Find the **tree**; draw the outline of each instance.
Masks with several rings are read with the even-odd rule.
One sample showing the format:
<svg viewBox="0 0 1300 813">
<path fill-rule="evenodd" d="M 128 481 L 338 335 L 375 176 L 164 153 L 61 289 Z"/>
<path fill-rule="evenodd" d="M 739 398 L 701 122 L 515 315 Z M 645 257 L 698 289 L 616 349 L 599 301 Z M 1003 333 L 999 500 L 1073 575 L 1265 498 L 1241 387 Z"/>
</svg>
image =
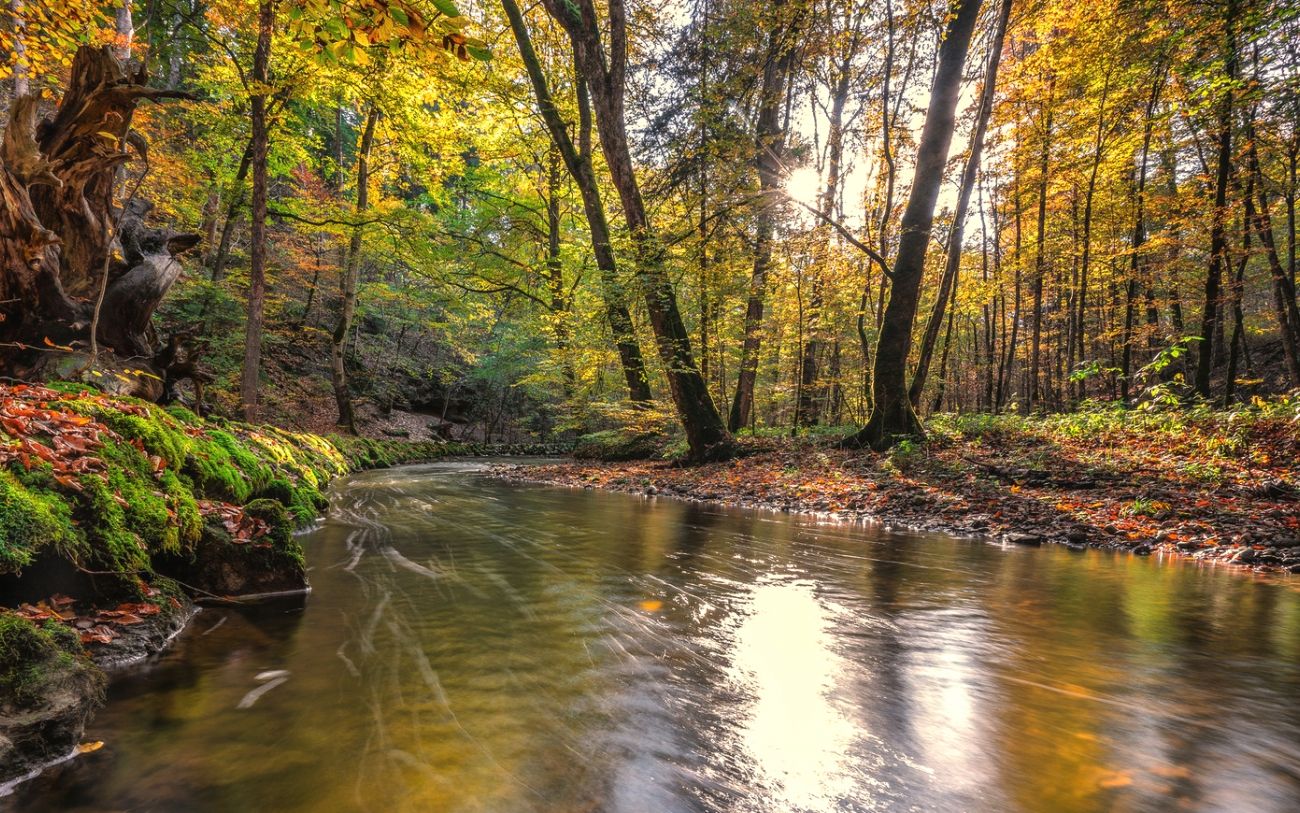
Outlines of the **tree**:
<svg viewBox="0 0 1300 813">
<path fill-rule="evenodd" d="M 898 252 L 889 275 L 892 282 L 875 354 L 872 413 L 865 427 L 843 442 L 850 446 L 869 446 L 877 451 L 890 447 L 899 435 L 920 435 L 924 433 L 909 396 L 906 372 L 918 299 L 935 207 L 956 122 L 955 111 L 967 53 L 981 5 L 980 0 L 959 0 L 955 13 L 950 17 L 940 49 L 925 121 L 918 147 L 915 173 L 906 209 L 900 224 Z"/>
<path fill-rule="evenodd" d="M 265 292 L 267 189 L 267 159 L 269 144 L 267 113 L 270 79 L 271 40 L 275 17 L 275 0 L 260 0 L 258 8 L 257 39 L 251 76 L 253 91 L 251 95 L 251 164 L 253 179 L 251 223 L 251 260 L 245 333 L 245 345 L 240 390 L 241 412 L 245 420 L 252 422 L 257 419 L 258 412 Z"/>
<path fill-rule="evenodd" d="M 143 219 L 151 205 L 130 192 L 118 207 L 118 170 L 135 155 L 147 161 L 147 142 L 130 128 L 139 102 L 187 97 L 182 92 L 148 87 L 144 65 L 134 71 L 108 49 L 84 46 L 76 50 L 67 89 L 56 111 L 37 125 L 37 97 L 26 95 L 14 100 L 0 153 L 0 198 L 0 339 L 10 349 L 1 366 L 5 375 L 29 379 L 87 374 L 104 379 L 113 389 L 152 398 L 162 397 L 167 370 L 149 322 L 154 310 L 180 274 L 177 256 L 197 244 L 198 235 L 146 228 Z M 145 179 L 143 171 L 132 187 Z"/>
<path fill-rule="evenodd" d="M 577 87 L 579 149 L 575 147 L 553 98 L 522 14 L 514 0 L 501 0 L 518 46 L 546 128 L 568 171 L 579 189 L 591 237 L 592 249 L 600 275 L 601 291 L 605 306 L 605 316 L 610 326 L 619 355 L 630 399 L 635 402 L 646 402 L 652 398 L 648 377 L 622 289 L 609 226 L 591 159 L 591 115 L 585 82 L 579 81 Z"/>
<path fill-rule="evenodd" d="M 959 272 L 966 214 L 971 195 L 976 183 L 989 119 L 992 112 L 999 63 L 1012 8 L 1012 0 L 1002 0 L 991 43 L 984 79 L 984 84 L 976 114 L 975 129 L 961 179 L 957 204 L 946 249 L 946 259 L 935 301 L 919 350 L 918 359 L 909 392 L 909 396 L 915 410 L 919 406 L 939 332 Z"/>
<path fill-rule="evenodd" d="M 627 18 L 623 0 L 611 0 L 608 13 L 608 51 L 602 33 L 603 25 L 592 0 L 582 0 L 576 6 L 566 0 L 543 0 L 548 11 L 569 35 L 577 64 L 590 91 L 602 149 L 613 182 L 618 192 L 635 251 L 636 270 L 678 415 L 684 429 L 693 458 L 698 461 L 726 458 L 733 453 L 733 444 L 692 355 L 689 338 L 678 307 L 675 291 L 664 267 L 664 248 L 649 219 L 634 169 L 624 118 L 627 62 Z"/>
<path fill-rule="evenodd" d="M 768 276 L 772 261 L 772 242 L 776 211 L 783 174 L 782 170 L 786 123 L 783 115 L 787 90 L 797 52 L 798 32 L 803 16 L 799 4 L 779 0 L 772 4 L 773 18 L 764 55 L 756 125 L 754 162 L 759 180 L 759 198 L 755 221 L 753 268 L 746 307 L 739 375 L 728 421 L 728 430 L 735 432 L 750 424 L 758 362 L 762 339 L 761 334 Z"/>
</svg>

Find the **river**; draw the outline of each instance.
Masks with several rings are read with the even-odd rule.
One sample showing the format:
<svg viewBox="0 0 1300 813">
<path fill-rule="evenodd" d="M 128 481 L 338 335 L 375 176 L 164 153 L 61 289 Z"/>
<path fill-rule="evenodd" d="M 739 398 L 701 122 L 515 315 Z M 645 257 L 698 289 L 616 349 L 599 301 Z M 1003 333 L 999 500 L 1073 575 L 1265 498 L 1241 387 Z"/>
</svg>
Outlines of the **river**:
<svg viewBox="0 0 1300 813">
<path fill-rule="evenodd" d="M 1300 808 L 1300 579 L 1060 547 L 1010 548 L 810 518 L 588 491 L 509 485 L 484 477 L 476 463 L 446 463 L 360 474 L 336 485 L 328 520 L 304 536 L 314 590 L 306 601 L 204 610 L 166 654 L 118 675 L 85 737 L 105 744 L 19 787 L 0 809 L 28 811 L 449 811 L 612 813 L 855 811 L 1294 811 Z"/>
</svg>

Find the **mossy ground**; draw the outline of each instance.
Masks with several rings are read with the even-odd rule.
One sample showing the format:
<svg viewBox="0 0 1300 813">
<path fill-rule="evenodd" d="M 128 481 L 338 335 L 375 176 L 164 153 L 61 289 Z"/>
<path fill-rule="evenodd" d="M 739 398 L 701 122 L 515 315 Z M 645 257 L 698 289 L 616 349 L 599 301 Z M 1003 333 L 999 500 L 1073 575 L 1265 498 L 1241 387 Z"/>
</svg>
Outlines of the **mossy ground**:
<svg viewBox="0 0 1300 813">
<path fill-rule="evenodd" d="M 0 413 L 22 423 L 0 423 L 0 573 L 18 573 L 46 548 L 84 570 L 122 575 L 124 584 L 152 578 L 152 562 L 156 556 L 192 556 L 204 533 L 205 511 L 211 504 L 260 505 L 259 516 L 271 527 L 268 542 L 294 557 L 302 557 L 289 531 L 312 520 L 326 504 L 322 491 L 331 479 L 348 471 L 429 459 L 464 451 L 454 444 L 419 443 L 361 438 L 323 437 L 217 419 L 204 420 L 180 406 L 169 407 L 62 386 L 52 387 L 0 387 Z M 75 432 L 83 441 L 69 446 L 62 434 Z"/>
<path fill-rule="evenodd" d="M 77 684 L 98 691 L 103 687 L 102 677 L 84 654 L 78 637 L 72 629 L 55 621 L 48 621 L 38 624 L 14 614 L 0 611 L 0 712 L 12 712 L 39 708 L 48 696 L 70 684 Z"/>
</svg>

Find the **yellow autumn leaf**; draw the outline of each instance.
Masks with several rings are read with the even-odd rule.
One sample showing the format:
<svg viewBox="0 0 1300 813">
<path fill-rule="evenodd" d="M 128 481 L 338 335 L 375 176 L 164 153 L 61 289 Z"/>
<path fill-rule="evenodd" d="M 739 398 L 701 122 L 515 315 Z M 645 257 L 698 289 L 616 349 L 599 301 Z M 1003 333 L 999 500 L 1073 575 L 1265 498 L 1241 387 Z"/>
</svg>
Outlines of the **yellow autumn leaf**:
<svg viewBox="0 0 1300 813">
<path fill-rule="evenodd" d="M 661 610 L 663 606 L 663 602 L 660 600 L 643 600 L 638 603 L 638 607 L 645 612 L 657 612 Z"/>
<path fill-rule="evenodd" d="M 104 741 L 91 741 L 79 744 L 76 749 L 78 754 L 87 754 L 101 749 L 104 745 Z"/>
</svg>

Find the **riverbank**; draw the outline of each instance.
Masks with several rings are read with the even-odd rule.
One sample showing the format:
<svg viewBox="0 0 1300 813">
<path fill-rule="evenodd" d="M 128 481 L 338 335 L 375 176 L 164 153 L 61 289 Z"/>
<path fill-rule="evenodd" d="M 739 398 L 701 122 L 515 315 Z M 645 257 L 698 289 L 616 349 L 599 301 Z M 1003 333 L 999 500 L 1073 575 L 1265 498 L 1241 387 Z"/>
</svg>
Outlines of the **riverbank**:
<svg viewBox="0 0 1300 813">
<path fill-rule="evenodd" d="M 218 419 L 203 419 L 181 406 L 164 407 L 131 398 L 107 396 L 78 385 L 0 385 L 0 784 L 71 754 L 103 691 L 105 669 L 139 660 L 162 650 L 194 614 L 193 603 L 308 591 L 303 551 L 292 532 L 313 521 L 328 504 L 323 492 L 330 480 L 348 472 L 501 450 L 470 444 L 312 435 Z"/>
<path fill-rule="evenodd" d="M 885 454 L 835 448 L 831 439 L 746 439 L 742 456 L 727 462 L 687 468 L 662 459 L 621 462 L 577 461 L 548 465 L 497 467 L 496 475 L 508 480 L 666 496 L 730 505 L 822 514 L 847 519 L 874 519 L 891 526 L 1030 545 L 1052 543 L 1189 556 L 1258 569 L 1300 573 L 1300 431 L 1292 404 L 1273 403 L 1235 412 L 1144 412 L 1109 409 L 1040 418 L 1009 416 L 939 416 L 929 423 L 930 438 L 924 443 L 904 442 Z"/>
</svg>

